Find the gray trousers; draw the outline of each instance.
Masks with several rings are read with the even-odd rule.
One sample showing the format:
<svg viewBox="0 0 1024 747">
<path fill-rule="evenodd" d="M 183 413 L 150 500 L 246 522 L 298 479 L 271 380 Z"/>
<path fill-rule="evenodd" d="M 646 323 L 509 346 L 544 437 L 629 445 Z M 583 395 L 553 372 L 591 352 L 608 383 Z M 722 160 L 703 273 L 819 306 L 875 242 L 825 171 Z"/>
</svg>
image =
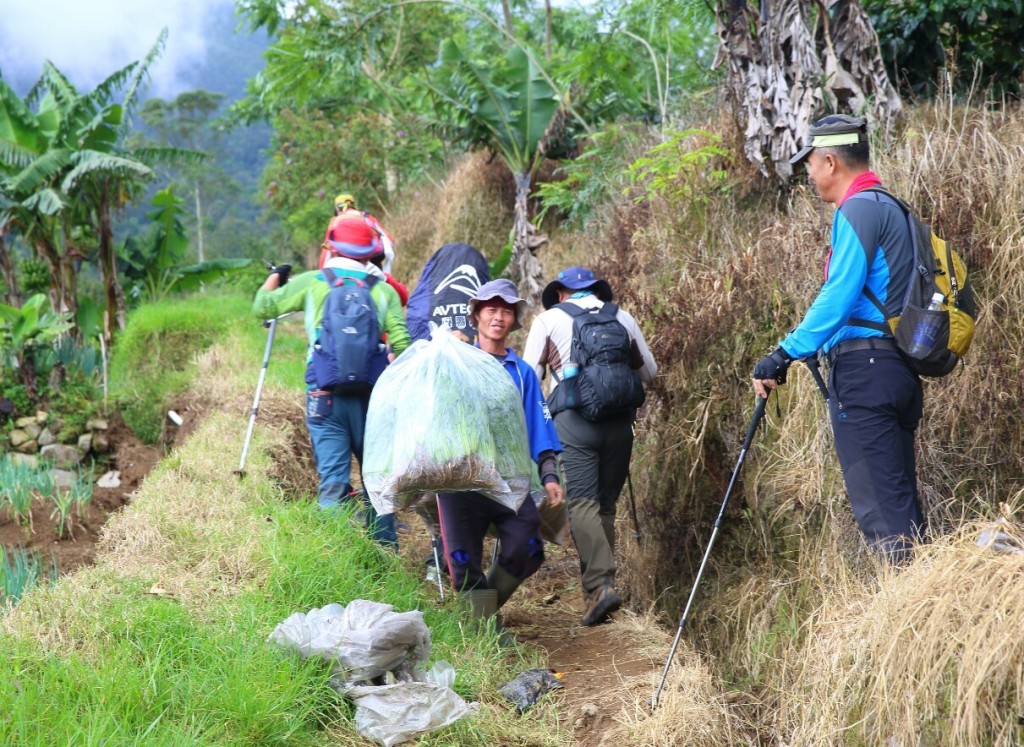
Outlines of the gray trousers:
<svg viewBox="0 0 1024 747">
<path fill-rule="evenodd" d="M 566 478 L 566 500 L 572 536 L 580 558 L 583 591 L 589 593 L 614 580 L 616 568 L 614 551 L 616 503 L 628 475 L 633 439 L 631 417 L 599 423 L 590 422 L 572 410 L 562 410 L 553 419 L 563 448 L 562 462 Z"/>
</svg>

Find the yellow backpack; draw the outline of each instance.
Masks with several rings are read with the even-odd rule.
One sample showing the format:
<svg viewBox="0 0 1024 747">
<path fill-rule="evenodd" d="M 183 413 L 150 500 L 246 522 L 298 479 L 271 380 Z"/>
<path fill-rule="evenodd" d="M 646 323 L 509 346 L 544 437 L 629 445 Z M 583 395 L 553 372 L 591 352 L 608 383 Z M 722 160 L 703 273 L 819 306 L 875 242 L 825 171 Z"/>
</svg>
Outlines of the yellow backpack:
<svg viewBox="0 0 1024 747">
<path fill-rule="evenodd" d="M 973 339 L 978 308 L 977 301 L 968 280 L 966 266 L 962 259 L 945 240 L 935 234 L 929 226 L 921 222 L 905 202 L 880 187 L 863 191 L 882 193 L 896 202 L 906 215 L 911 232 L 916 261 L 900 314 L 891 318 L 873 293 L 867 293 L 869 299 L 882 312 L 895 339 L 897 347 L 920 376 L 941 377 L 949 374 L 966 355 Z M 935 326 L 934 333 L 927 338 L 933 341 L 923 350 L 914 345 L 915 335 L 923 325 Z M 940 308 L 930 311 L 929 304 L 936 292 L 943 296 Z"/>
</svg>

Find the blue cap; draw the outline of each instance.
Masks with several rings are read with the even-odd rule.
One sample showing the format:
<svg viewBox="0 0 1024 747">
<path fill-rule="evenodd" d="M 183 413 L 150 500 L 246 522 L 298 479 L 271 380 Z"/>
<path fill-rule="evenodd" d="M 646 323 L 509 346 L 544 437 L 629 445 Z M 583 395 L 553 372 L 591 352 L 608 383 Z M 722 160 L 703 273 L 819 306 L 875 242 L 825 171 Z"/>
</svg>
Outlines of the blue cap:
<svg viewBox="0 0 1024 747">
<path fill-rule="evenodd" d="M 592 270 L 581 267 L 571 267 L 560 272 L 554 281 L 548 284 L 542 294 L 542 302 L 545 309 L 549 309 L 559 302 L 558 291 L 562 289 L 577 291 L 591 289 L 602 302 L 611 302 L 613 294 L 610 286 L 606 280 L 599 279 Z"/>
</svg>

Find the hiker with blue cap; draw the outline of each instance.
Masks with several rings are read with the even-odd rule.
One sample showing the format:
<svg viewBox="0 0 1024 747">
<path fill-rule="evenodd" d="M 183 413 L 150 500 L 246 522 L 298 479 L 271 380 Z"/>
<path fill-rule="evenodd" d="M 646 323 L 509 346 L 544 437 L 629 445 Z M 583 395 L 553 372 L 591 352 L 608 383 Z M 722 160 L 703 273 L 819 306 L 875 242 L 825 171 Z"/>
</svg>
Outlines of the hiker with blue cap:
<svg viewBox="0 0 1024 747">
<path fill-rule="evenodd" d="M 388 548 L 398 546 L 394 515 L 378 517 L 363 490 L 356 494 L 351 483 L 351 462 L 353 455 L 361 462 L 367 410 L 371 388 L 389 359 L 402 353 L 411 343 L 399 296 L 372 261 L 383 251 L 378 236 L 363 221 L 349 221 L 333 229 L 328 235 L 329 255 L 321 269 L 305 272 L 291 278 L 289 265 L 276 266 L 255 296 L 252 314 L 261 319 L 273 319 L 290 312 L 305 311 L 304 322 L 309 342 L 306 375 L 306 419 L 319 477 L 318 506 L 323 510 L 335 510 L 356 496 L 362 503 L 366 524 L 377 541 Z"/>
<path fill-rule="evenodd" d="M 615 519 L 617 502 L 628 475 L 633 442 L 633 426 L 637 410 L 644 401 L 643 385 L 652 383 L 658 369 L 635 318 L 614 303 L 611 285 L 586 268 L 574 267 L 562 271 L 542 292 L 544 311 L 533 320 L 522 357 L 542 379 L 549 372 L 551 379 L 548 403 L 563 448 L 562 461 L 566 477 L 566 501 L 573 540 L 579 556 L 585 608 L 581 623 L 589 627 L 603 621 L 623 603 L 615 587 Z"/>
<path fill-rule="evenodd" d="M 867 125 L 864 118 L 832 114 L 811 124 L 807 143 L 789 162 L 795 166 L 806 161 L 808 175 L 823 202 L 835 205 L 829 254 L 825 262 L 823 285 L 799 325 L 781 340 L 777 349 L 756 364 L 753 374 L 755 392 L 763 398 L 785 381 L 787 370 L 792 361 L 824 353 L 829 363 L 829 410 L 835 444 L 854 516 L 869 545 L 895 564 L 907 561 L 914 540 L 923 534 L 925 521 L 918 498 L 915 461 L 915 432 L 922 414 L 923 397 L 921 381 L 898 350 L 886 320 L 899 315 L 917 262 L 908 214 L 882 186 L 878 176 L 870 170 Z"/>
<path fill-rule="evenodd" d="M 438 494 L 441 531 L 452 584 L 475 620 L 493 617 L 525 579 L 537 571 L 545 558 L 540 529 L 541 520 L 536 503 L 528 496 L 517 512 L 476 492 Z M 509 279 L 499 279 L 481 285 L 469 302 L 471 320 L 477 332 L 477 347 L 493 356 L 511 376 L 521 395 L 531 457 L 537 465 L 540 479 L 546 494 L 545 500 L 553 507 L 561 505 L 563 498 L 556 462 L 561 445 L 534 370 L 520 359 L 512 348 L 505 346 L 508 335 L 521 326 L 527 302 L 519 297 L 516 287 Z M 497 531 L 500 553 L 486 574 L 482 572 L 483 541 L 490 525 Z"/>
</svg>

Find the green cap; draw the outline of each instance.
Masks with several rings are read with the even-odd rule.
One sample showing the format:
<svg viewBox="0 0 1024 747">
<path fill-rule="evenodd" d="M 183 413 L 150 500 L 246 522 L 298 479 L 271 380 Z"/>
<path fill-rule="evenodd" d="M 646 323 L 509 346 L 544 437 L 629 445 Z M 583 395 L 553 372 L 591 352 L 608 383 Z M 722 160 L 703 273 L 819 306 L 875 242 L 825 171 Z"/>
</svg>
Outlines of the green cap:
<svg viewBox="0 0 1024 747">
<path fill-rule="evenodd" d="M 788 162 L 795 167 L 805 159 L 815 147 L 830 147 L 854 144 L 867 141 L 867 124 L 864 118 L 845 115 L 829 115 L 814 122 L 808 129 L 809 142 L 795 155 Z"/>
</svg>

